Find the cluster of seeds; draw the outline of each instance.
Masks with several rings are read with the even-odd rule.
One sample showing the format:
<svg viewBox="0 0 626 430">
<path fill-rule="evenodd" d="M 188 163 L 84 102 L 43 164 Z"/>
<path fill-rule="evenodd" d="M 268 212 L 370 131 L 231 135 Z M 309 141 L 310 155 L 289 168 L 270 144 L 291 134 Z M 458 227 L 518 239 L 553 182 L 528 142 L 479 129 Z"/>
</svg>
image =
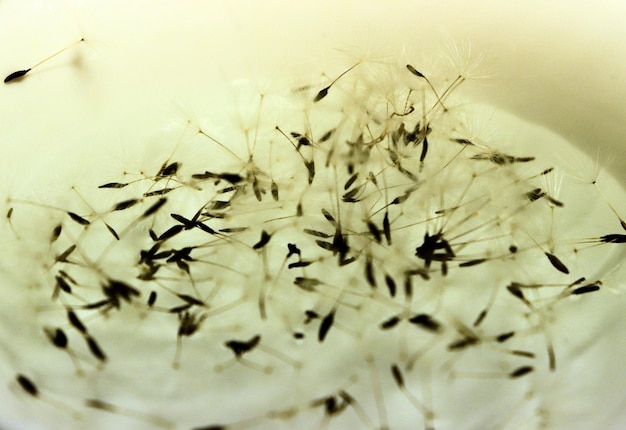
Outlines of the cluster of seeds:
<svg viewBox="0 0 626 430">
<path fill-rule="evenodd" d="M 494 380 L 522 387 L 531 387 L 534 374 L 558 372 L 560 364 L 552 327 L 554 312 L 605 287 L 591 264 L 626 241 L 626 225 L 604 196 L 599 200 L 616 224 L 596 226 L 597 234 L 571 239 L 559 227 L 576 222 L 577 212 L 570 213 L 558 169 L 531 154 L 511 152 L 470 132 L 467 110 L 452 96 L 466 78 L 462 73 L 452 79 L 428 77 L 412 65 L 395 68 L 387 64 L 384 86 L 376 67 L 359 61 L 325 85 L 296 88 L 290 95 L 302 105 L 295 114 L 277 124 L 264 124 L 270 96 L 258 95 L 257 122 L 238 137 L 216 135 L 190 121 L 172 151 L 156 171 L 124 172 L 115 178 L 105 178 L 97 189 L 71 188 L 72 203 L 67 208 L 10 196 L 4 232 L 29 244 L 33 270 L 41 271 L 41 284 L 28 287 L 36 306 L 36 319 L 47 354 L 67 354 L 75 372 L 66 372 L 68 381 L 124 375 L 124 390 L 142 392 L 136 365 L 157 368 L 170 385 L 200 378 L 194 396 L 216 399 L 229 383 L 242 393 L 262 393 L 265 386 L 293 387 L 288 397 L 230 398 L 232 420 L 222 414 L 230 408 L 217 402 L 184 419 L 172 408 L 146 411 L 129 407 L 95 385 L 80 405 L 62 403 L 44 379 L 33 377 L 30 369 L 21 369 L 14 380 L 27 395 L 72 410 L 79 424 L 88 410 L 114 413 L 153 427 L 208 429 L 277 428 L 340 428 L 350 422 L 363 428 L 459 428 L 447 414 L 456 384 L 469 379 L 477 391 L 489 392 Z M 489 424 L 505 428 L 525 414 L 521 405 Z M 31 69 L 10 74 L 4 83 L 16 84 Z M 29 226 L 35 223 L 40 234 L 26 241 Z M 184 156 L 183 146 L 194 146 L 194 157 Z M 501 394 L 495 389 L 487 402 L 499 402 Z M 516 404 L 529 401 L 521 387 Z M 169 391 L 150 395 L 167 399 Z"/>
</svg>

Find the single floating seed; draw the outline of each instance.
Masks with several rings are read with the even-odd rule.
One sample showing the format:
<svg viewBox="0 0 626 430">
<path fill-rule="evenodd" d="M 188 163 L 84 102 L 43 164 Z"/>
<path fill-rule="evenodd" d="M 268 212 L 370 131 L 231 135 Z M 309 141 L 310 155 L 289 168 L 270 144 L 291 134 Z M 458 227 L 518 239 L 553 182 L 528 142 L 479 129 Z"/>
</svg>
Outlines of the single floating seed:
<svg viewBox="0 0 626 430">
<path fill-rule="evenodd" d="M 487 315 L 488 312 L 486 308 L 479 313 L 479 314 L 473 324 L 475 327 L 479 326 Z"/>
<path fill-rule="evenodd" d="M 317 240 L 315 241 L 318 246 L 326 250 L 330 251 L 334 251 L 335 249 L 334 245 L 332 243 L 328 242 L 320 241 L 321 240 Z"/>
<path fill-rule="evenodd" d="M 157 298 L 157 294 L 155 291 L 151 291 L 147 303 L 148 306 L 151 307 L 155 304 Z"/>
<path fill-rule="evenodd" d="M 244 354 L 251 351 L 253 349 L 258 345 L 261 339 L 261 335 L 254 335 L 250 340 L 246 341 L 239 341 L 233 340 L 225 342 L 225 346 L 231 349 L 236 358 L 240 358 Z"/>
<path fill-rule="evenodd" d="M 109 225 L 105 223 L 106 227 L 110 233 L 114 236 L 115 239 L 119 241 L 120 239 L 120 238 L 117 232 Z"/>
<path fill-rule="evenodd" d="M 398 316 L 393 316 L 387 320 L 382 323 L 381 322 L 380 328 L 384 330 L 387 330 L 392 328 L 396 326 L 401 320 L 402 319 Z"/>
<path fill-rule="evenodd" d="M 58 224 L 53 230 L 52 235 L 51 233 L 50 243 L 54 243 L 59 237 L 62 231 L 62 224 Z"/>
<path fill-rule="evenodd" d="M 307 291 L 312 291 L 316 288 L 315 287 L 323 283 L 317 279 L 313 278 L 300 277 L 296 277 L 294 281 L 294 284 L 300 288 Z"/>
<path fill-rule="evenodd" d="M 522 366 L 512 371 L 509 375 L 509 377 L 513 379 L 521 377 L 526 375 L 534 371 L 534 368 L 531 366 Z"/>
<path fill-rule="evenodd" d="M 349 191 L 342 196 L 342 200 L 347 203 L 355 203 L 359 201 L 360 200 L 354 197 L 359 193 L 360 189 L 361 188 L 357 187 Z"/>
<path fill-rule="evenodd" d="M 597 291 L 601 288 L 597 285 L 587 285 L 585 286 L 579 287 L 573 290 L 571 294 L 575 295 L 579 295 Z"/>
<path fill-rule="evenodd" d="M 304 324 L 309 324 L 312 320 L 317 319 L 319 318 L 319 314 L 316 312 L 312 310 L 306 310 L 305 313 L 306 318 L 304 322 Z"/>
<path fill-rule="evenodd" d="M 288 251 L 289 251 L 286 257 L 287 259 L 291 257 L 292 255 L 296 255 L 300 256 L 301 255 L 301 251 L 297 246 L 296 244 L 288 243 Z"/>
<path fill-rule="evenodd" d="M 391 297 L 395 297 L 396 293 L 396 284 L 392 277 L 386 273 L 385 278 L 385 282 L 388 288 Z"/>
<path fill-rule="evenodd" d="M 103 188 L 107 188 L 120 189 L 125 187 L 129 184 L 128 183 L 124 183 L 110 182 L 112 183 L 108 183 L 98 186 L 98 188 L 105 189 Z"/>
<path fill-rule="evenodd" d="M 308 175 L 308 180 L 309 186 L 313 181 L 316 173 L 315 168 L 315 164 L 314 160 L 309 160 L 311 161 L 305 161 L 305 165 L 307 169 Z"/>
<path fill-rule="evenodd" d="M 171 313 L 181 314 L 181 313 L 186 311 L 192 307 L 193 305 L 190 303 L 186 303 L 186 304 L 168 309 L 168 312 Z"/>
<path fill-rule="evenodd" d="M 80 216 L 73 212 L 67 212 L 71 219 L 81 225 L 90 225 L 90 221 Z"/>
<path fill-rule="evenodd" d="M 565 265 L 565 264 L 561 262 L 559 258 L 552 254 L 546 252 L 545 254 L 554 268 L 565 274 L 569 274 L 569 270 Z"/>
<path fill-rule="evenodd" d="M 299 262 L 290 263 L 288 266 L 289 269 L 298 268 L 307 267 L 313 263 L 312 261 L 297 261 Z"/>
<path fill-rule="evenodd" d="M 342 73 L 334 80 L 331 83 L 331 84 L 319 91 L 315 97 L 313 101 L 315 103 L 321 100 L 326 97 L 330 88 L 342 77 L 353 69 L 361 63 L 359 61 Z"/>
<path fill-rule="evenodd" d="M 441 324 L 437 321 L 433 319 L 430 315 L 424 314 L 419 314 L 412 317 L 408 320 L 411 324 L 415 324 L 424 329 L 433 332 L 438 332 L 441 328 Z"/>
<path fill-rule="evenodd" d="M 321 136 L 318 142 L 321 143 L 325 142 L 330 139 L 330 138 L 333 134 L 335 130 L 333 129 L 331 129 Z"/>
<path fill-rule="evenodd" d="M 176 294 L 179 298 L 192 305 L 202 306 L 206 306 L 206 304 L 202 301 L 195 298 L 186 294 Z"/>
<path fill-rule="evenodd" d="M 93 337 L 87 335 L 86 338 L 87 343 L 90 350 L 93 355 L 99 360 L 103 362 L 107 361 L 107 357 L 106 355 L 102 350 Z"/>
<path fill-rule="evenodd" d="M 375 277 L 373 264 L 372 257 L 368 255 L 366 259 L 365 266 L 365 276 L 368 283 L 372 288 L 376 288 L 377 286 L 376 277 Z"/>
<path fill-rule="evenodd" d="M 111 301 L 107 299 L 103 299 L 105 300 L 102 300 L 87 304 L 84 307 L 84 309 L 97 309 L 108 305 L 109 306 L 111 305 Z"/>
<path fill-rule="evenodd" d="M 537 200 L 545 196 L 547 194 L 540 189 L 541 188 L 537 188 L 527 193 L 526 194 L 527 199 L 532 202 Z"/>
<path fill-rule="evenodd" d="M 161 198 L 155 203 L 150 207 L 142 214 L 142 218 L 145 218 L 155 213 L 167 202 L 167 198 Z"/>
<path fill-rule="evenodd" d="M 323 238 L 328 238 L 332 237 L 332 235 L 315 230 L 309 229 L 303 229 L 303 232 L 310 235 Z"/>
<path fill-rule="evenodd" d="M 142 195 L 145 197 L 149 197 L 163 195 L 168 193 L 174 190 L 176 188 L 163 188 L 163 189 L 146 192 Z"/>
<path fill-rule="evenodd" d="M 158 235 L 157 241 L 162 242 L 173 237 L 182 232 L 185 228 L 185 226 L 180 224 L 178 224 L 172 227 L 171 227 L 159 236 Z"/>
<path fill-rule="evenodd" d="M 21 78 L 27 74 L 31 69 L 30 67 L 29 69 L 19 70 L 12 73 L 5 77 L 4 82 L 6 84 L 14 80 Z"/>
<path fill-rule="evenodd" d="M 329 331 L 333 324 L 334 320 L 334 315 L 335 311 L 333 310 L 327 315 L 323 318 L 321 323 L 320 326 L 318 334 L 318 339 L 320 343 L 324 341 Z"/>
<path fill-rule="evenodd" d="M 359 175 L 358 171 L 357 173 L 355 173 L 348 179 L 344 185 L 344 190 L 348 190 L 353 184 L 355 182 Z"/>
<path fill-rule="evenodd" d="M 67 347 L 68 343 L 67 337 L 63 331 L 59 327 L 55 330 L 45 328 L 47 329 L 44 330 L 50 341 L 58 348 L 63 349 Z"/>
<path fill-rule="evenodd" d="M 388 214 L 388 212 L 386 212 L 384 217 L 383 220 L 383 231 L 388 245 L 391 245 L 391 232 L 389 219 Z"/>
<path fill-rule="evenodd" d="M 474 337 L 469 336 L 458 340 L 448 345 L 448 350 L 451 350 L 449 351 L 464 349 L 464 348 L 478 344 L 479 340 L 478 339 Z"/>
<path fill-rule="evenodd" d="M 464 262 L 460 264 L 459 263 L 459 267 L 469 267 L 481 264 L 486 261 L 488 260 L 486 259 L 474 259 L 476 260 L 472 260 Z"/>
<path fill-rule="evenodd" d="M 404 379 L 402 374 L 399 368 L 395 363 L 391 367 L 391 372 L 394 380 L 398 386 L 398 387 L 403 388 L 404 386 Z"/>
<path fill-rule="evenodd" d="M 85 402 L 85 406 L 93 408 L 103 410 L 109 412 L 115 412 L 116 410 L 115 406 L 113 406 L 113 405 L 98 399 L 86 399 Z"/>
<path fill-rule="evenodd" d="M 84 334 L 87 334 L 87 329 L 74 312 L 70 309 L 68 309 L 67 314 L 68 321 L 69 321 L 72 326 L 80 332 Z"/>
<path fill-rule="evenodd" d="M 22 388 L 23 390 L 29 394 L 34 397 L 38 397 L 39 393 L 39 391 L 36 385 L 27 377 L 22 374 L 17 374 L 16 379 L 16 380 Z"/>
<path fill-rule="evenodd" d="M 508 333 L 504 333 L 497 336 L 496 339 L 497 342 L 502 343 L 506 341 L 515 335 L 515 332 L 506 332 Z"/>
<path fill-rule="evenodd" d="M 330 86 L 329 86 L 325 88 L 324 88 L 318 92 L 314 99 L 312 100 L 315 102 L 317 102 L 321 100 L 326 97 L 330 88 Z M 25 71 L 24 74 L 27 72 L 29 71 Z M 6 80 L 5 78 L 5 82 L 7 82 Z"/>
<path fill-rule="evenodd" d="M 4 80 L 5 84 L 23 77 L 32 70 L 42 64 L 53 58 L 72 47 L 82 42 L 84 42 L 84 38 L 82 38 L 76 41 L 65 47 L 53 54 L 42 60 L 30 68 L 16 71 L 8 75 Z"/>
<path fill-rule="evenodd" d="M 378 228 L 373 222 L 369 221 L 367 223 L 368 229 L 370 233 L 374 238 L 374 240 L 378 243 L 380 243 L 382 239 L 380 232 Z"/>
<path fill-rule="evenodd" d="M 520 288 L 516 283 L 513 283 L 508 286 L 507 285 L 507 289 L 512 295 L 521 300 L 524 301 L 526 300 L 521 289 Z"/>
<path fill-rule="evenodd" d="M 263 230 L 261 234 L 261 237 L 259 241 L 254 245 L 253 244 L 253 249 L 256 250 L 262 249 L 264 247 L 268 244 L 271 238 L 271 235 L 264 230 Z"/>
<path fill-rule="evenodd" d="M 161 168 L 157 174 L 157 176 L 162 177 L 171 176 L 176 174 L 181 165 L 179 162 L 174 162 L 168 165 L 167 166 L 167 162 L 163 164 Z"/>
<path fill-rule="evenodd" d="M 415 69 L 412 65 L 408 64 L 407 63 L 406 68 L 413 74 L 421 78 L 425 78 L 425 77 L 422 73 Z"/>
<path fill-rule="evenodd" d="M 245 231 L 249 228 L 246 227 L 234 227 L 230 228 L 224 228 L 219 230 L 220 232 L 225 233 L 236 233 L 240 232 Z"/>
<path fill-rule="evenodd" d="M 56 279 L 58 288 L 66 293 L 71 294 L 72 292 L 71 286 L 69 284 L 63 277 L 57 275 L 55 278 Z"/>
<path fill-rule="evenodd" d="M 76 245 L 72 245 L 69 247 L 62 253 L 56 257 L 56 261 L 59 262 L 67 262 L 67 258 L 71 255 L 76 248 Z"/>
</svg>

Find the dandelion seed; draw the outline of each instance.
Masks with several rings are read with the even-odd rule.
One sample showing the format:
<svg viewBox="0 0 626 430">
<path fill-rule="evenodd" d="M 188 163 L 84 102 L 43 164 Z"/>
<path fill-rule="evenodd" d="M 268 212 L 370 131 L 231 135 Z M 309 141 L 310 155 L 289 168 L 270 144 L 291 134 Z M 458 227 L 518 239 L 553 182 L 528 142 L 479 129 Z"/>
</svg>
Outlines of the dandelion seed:
<svg viewBox="0 0 626 430">
<path fill-rule="evenodd" d="M 19 70 L 10 74 L 4 79 L 4 83 L 6 84 L 16 80 L 19 80 L 32 70 L 51 59 L 80 43 L 86 41 L 82 37 L 81 39 L 71 44 L 51 55 L 27 69 Z"/>
<path fill-rule="evenodd" d="M 478 265 L 483 263 L 488 260 L 486 259 L 474 259 L 476 260 L 472 260 L 464 262 L 459 264 L 459 267 L 470 267 Z"/>
<path fill-rule="evenodd" d="M 61 329 L 57 328 L 57 329 L 53 331 L 50 329 L 44 329 L 45 333 L 51 342 L 58 348 L 63 349 L 67 347 L 68 343 L 67 337 Z"/>
<path fill-rule="evenodd" d="M 271 187 L 271 192 L 272 196 L 275 201 L 279 201 L 279 190 L 277 184 L 273 181 L 272 180 Z"/>
<path fill-rule="evenodd" d="M 587 285 L 585 286 L 579 287 L 573 290 L 572 293 L 574 295 L 578 295 L 585 294 L 596 291 L 600 290 L 600 287 L 597 285 Z"/>
<path fill-rule="evenodd" d="M 380 328 L 384 330 L 387 330 L 392 328 L 396 326 L 401 320 L 400 316 L 395 315 L 397 316 L 393 316 L 387 320 L 380 324 Z"/>
<path fill-rule="evenodd" d="M 367 226 L 370 233 L 374 238 L 374 240 L 378 243 L 380 243 L 382 238 L 377 226 L 372 222 L 371 221 L 367 221 Z"/>
<path fill-rule="evenodd" d="M 107 361 L 107 357 L 94 338 L 88 335 L 85 338 L 86 341 L 90 351 L 94 357 L 103 362 Z"/>
<path fill-rule="evenodd" d="M 141 218 L 146 218 L 154 214 L 160 209 L 161 209 L 166 202 L 167 202 L 167 198 L 161 198 L 151 206 L 142 214 Z"/>
<path fill-rule="evenodd" d="M 64 292 L 68 294 L 72 294 L 72 289 L 69 283 L 61 276 L 55 276 L 56 284 L 57 288 Z"/>
<path fill-rule="evenodd" d="M 271 234 L 267 233 L 264 229 L 261 233 L 261 237 L 259 241 L 255 244 L 253 245 L 253 249 L 258 250 L 264 248 L 269 242 L 271 238 Z"/>
<path fill-rule="evenodd" d="M 307 267 L 313 263 L 314 262 L 308 261 L 297 261 L 299 262 L 290 263 L 288 266 L 289 269 Z"/>
<path fill-rule="evenodd" d="M 331 84 L 319 91 L 313 100 L 313 102 L 318 102 L 327 96 L 328 93 L 331 87 L 342 77 L 359 65 L 361 63 L 355 63 L 355 64 L 342 73 L 336 78 L 331 82 Z"/>
<path fill-rule="evenodd" d="M 90 225 L 90 222 L 86 219 L 80 216 L 73 212 L 67 212 L 71 219 L 81 225 L 85 226 Z"/>
<path fill-rule="evenodd" d="M 497 336 L 496 337 L 496 341 L 500 343 L 506 342 L 508 340 L 515 335 L 515 332 L 506 332 L 508 333 L 503 333 Z"/>
<path fill-rule="evenodd" d="M 509 375 L 512 379 L 521 377 L 526 375 L 531 372 L 535 369 L 531 366 L 524 366 L 519 368 L 518 368 L 511 372 Z"/>
<path fill-rule="evenodd" d="M 105 188 L 120 189 L 125 187 L 129 185 L 128 183 L 121 183 L 115 182 L 111 182 L 109 183 L 108 183 L 98 186 L 98 188 Z"/>
<path fill-rule="evenodd" d="M 256 335 L 247 341 L 239 341 L 233 340 L 225 342 L 225 346 L 232 350 L 233 353 L 237 359 L 241 358 L 244 354 L 249 352 L 255 348 L 259 343 L 261 339 L 261 335 Z"/>
<path fill-rule="evenodd" d="M 148 307 L 153 307 L 157 299 L 157 293 L 154 291 L 152 291 L 149 296 L 147 303 Z"/>
<path fill-rule="evenodd" d="M 372 288 L 376 288 L 377 284 L 375 275 L 374 270 L 372 258 L 369 254 L 366 258 L 365 267 L 365 276 L 368 283 Z"/>
<path fill-rule="evenodd" d="M 447 109 L 443 103 L 442 99 L 441 98 L 428 78 L 409 64 L 407 64 L 406 67 L 412 74 L 425 80 L 435 95 L 439 103 L 446 112 L 448 110 Z M 422 156 L 419 161 L 423 161 Z M 425 151 L 424 150 L 423 156 L 425 155 Z"/>
<path fill-rule="evenodd" d="M 175 162 L 168 164 L 167 160 L 161 167 L 158 172 L 156 176 L 160 178 L 162 177 L 166 177 L 175 175 L 178 171 L 178 170 L 181 166 L 180 162 Z"/>
<path fill-rule="evenodd" d="M 391 297 L 395 297 L 396 293 L 396 284 L 394 280 L 390 275 L 386 274 L 385 277 L 385 282 L 387 286 L 389 293 Z"/>
<path fill-rule="evenodd" d="M 565 274 L 569 274 L 569 269 L 562 263 L 560 259 L 554 255 L 546 252 L 545 254 L 548 259 L 553 266 L 555 268 L 561 272 Z"/>
<path fill-rule="evenodd" d="M 67 309 L 67 318 L 71 325 L 80 332 L 84 334 L 87 334 L 87 330 L 85 326 L 71 309 Z"/>
<path fill-rule="evenodd" d="M 9 82 L 20 78 L 24 76 L 29 72 L 30 72 L 31 68 L 27 69 L 21 70 L 19 70 L 10 74 L 4 79 L 4 84 L 9 83 Z"/>
<path fill-rule="evenodd" d="M 439 332 L 441 328 L 441 324 L 435 320 L 430 316 L 426 314 L 419 314 L 409 318 L 409 322 L 418 326 L 426 330 L 433 332 Z"/>
<path fill-rule="evenodd" d="M 350 176 L 350 177 L 346 182 L 344 185 L 344 190 L 348 190 L 354 183 L 358 178 L 359 174 L 358 172 Z"/>
<path fill-rule="evenodd" d="M 202 301 L 195 298 L 186 294 L 176 293 L 177 294 L 175 295 L 184 301 L 192 305 L 202 306 L 206 306 L 206 304 Z"/>
<path fill-rule="evenodd" d="M 111 210 L 114 211 L 119 211 L 124 210 L 130 208 L 134 206 L 142 200 L 138 199 L 128 199 L 130 200 L 123 201 L 116 204 Z"/>
<path fill-rule="evenodd" d="M 328 333 L 334 322 L 335 311 L 334 309 L 322 319 L 319 329 L 318 334 L 318 339 L 320 343 L 324 341 Z"/>
<path fill-rule="evenodd" d="M 25 392 L 34 397 L 38 397 L 39 395 L 39 391 L 36 385 L 27 377 L 21 374 L 16 375 L 16 379 L 19 384 Z"/>
</svg>

